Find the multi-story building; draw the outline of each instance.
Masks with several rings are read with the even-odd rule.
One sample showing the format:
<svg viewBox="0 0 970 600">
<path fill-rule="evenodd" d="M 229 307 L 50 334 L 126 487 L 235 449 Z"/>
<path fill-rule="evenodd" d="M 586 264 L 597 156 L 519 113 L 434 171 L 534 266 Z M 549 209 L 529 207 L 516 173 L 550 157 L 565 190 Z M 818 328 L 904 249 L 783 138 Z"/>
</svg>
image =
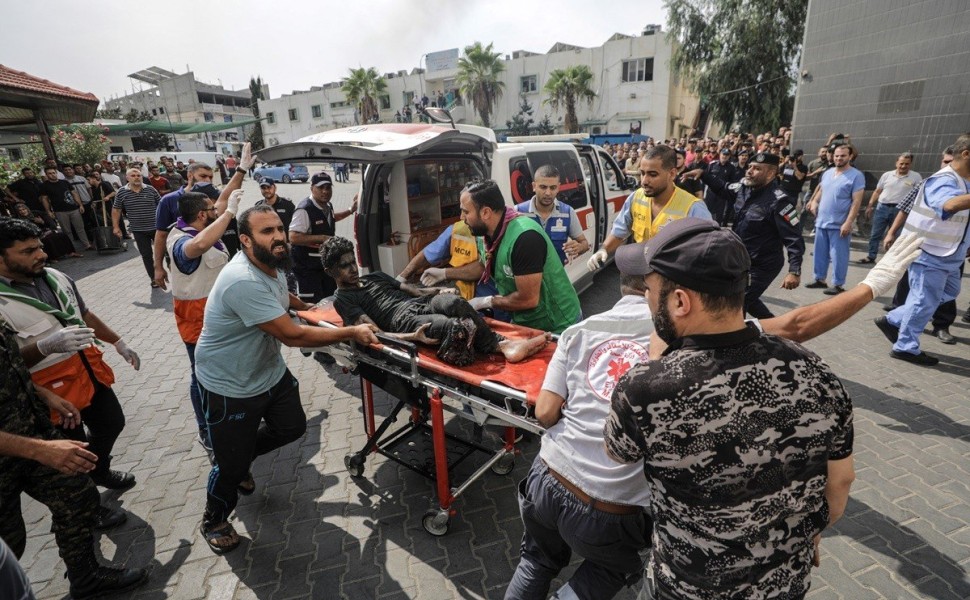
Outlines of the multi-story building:
<svg viewBox="0 0 970 600">
<path fill-rule="evenodd" d="M 124 115 L 133 109 L 139 112 L 145 111 L 157 120 L 174 124 L 223 123 L 253 119 L 249 88 L 241 90 L 228 90 L 221 86 L 196 81 L 193 71 L 178 74 L 156 67 L 150 67 L 127 76 L 133 80 L 149 87 L 118 97 L 110 98 L 104 102 L 106 109 L 119 108 Z M 248 133 L 246 126 L 217 132 L 210 132 L 177 136 L 181 151 L 206 150 L 213 151 L 227 142 L 242 142 Z M 268 86 L 263 85 L 263 96 L 269 96 Z"/>
<path fill-rule="evenodd" d="M 533 107 L 533 117 L 537 122 L 547 115 L 560 132 L 565 111 L 554 111 L 546 102 L 543 87 L 552 71 L 575 65 L 587 65 L 594 74 L 592 86 L 597 95 L 591 104 L 577 103 L 577 116 L 581 131 L 588 133 L 627 133 L 638 128 L 644 134 L 659 138 L 682 135 L 695 127 L 700 101 L 669 68 L 674 41 L 656 25 L 650 25 L 638 36 L 615 34 L 601 46 L 590 48 L 558 43 L 544 54 L 520 50 L 505 56 L 502 77 L 505 86 L 504 93 L 491 116 L 492 127 L 501 135 L 507 123 L 519 110 L 523 98 Z M 260 114 L 268 119 L 263 124 L 264 141 L 268 145 L 290 142 L 313 133 L 356 124 L 356 108 L 348 103 L 339 82 L 332 83 L 259 102 Z M 423 54 L 425 65 L 411 70 L 384 74 L 388 89 L 379 99 L 380 120 L 394 123 L 396 114 L 426 96 L 434 102 L 441 94 L 457 122 L 481 123 L 471 105 L 463 105 L 457 97 L 458 49 Z"/>
</svg>

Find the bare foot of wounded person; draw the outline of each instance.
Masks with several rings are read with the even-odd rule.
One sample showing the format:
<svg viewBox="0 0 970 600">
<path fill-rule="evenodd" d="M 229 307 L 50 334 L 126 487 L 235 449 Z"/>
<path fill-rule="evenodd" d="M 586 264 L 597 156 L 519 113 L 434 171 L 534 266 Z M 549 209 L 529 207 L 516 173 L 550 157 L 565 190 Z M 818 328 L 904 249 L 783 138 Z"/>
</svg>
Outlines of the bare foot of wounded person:
<svg viewBox="0 0 970 600">
<path fill-rule="evenodd" d="M 531 338 L 520 340 L 505 339 L 499 343 L 499 349 L 509 363 L 515 363 L 520 362 L 542 350 L 550 339 L 549 334 L 541 334 Z"/>
</svg>

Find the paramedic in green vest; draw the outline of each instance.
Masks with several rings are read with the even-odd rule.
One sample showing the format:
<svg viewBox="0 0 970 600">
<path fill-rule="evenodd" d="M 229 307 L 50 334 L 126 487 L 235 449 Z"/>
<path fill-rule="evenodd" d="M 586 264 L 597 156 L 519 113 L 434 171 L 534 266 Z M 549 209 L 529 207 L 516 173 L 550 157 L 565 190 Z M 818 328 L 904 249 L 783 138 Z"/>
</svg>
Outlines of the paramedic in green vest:
<svg viewBox="0 0 970 600">
<path fill-rule="evenodd" d="M 483 284 L 493 280 L 498 290 L 497 295 L 473 298 L 469 303 L 477 310 L 496 309 L 512 313 L 512 323 L 558 334 L 581 318 L 579 299 L 550 240 L 542 227 L 531 218 L 520 214 L 512 207 L 507 206 L 500 189 L 495 181 L 487 180 L 470 184 L 461 192 L 460 201 L 462 219 L 474 235 L 478 236 L 481 276 Z"/>
</svg>

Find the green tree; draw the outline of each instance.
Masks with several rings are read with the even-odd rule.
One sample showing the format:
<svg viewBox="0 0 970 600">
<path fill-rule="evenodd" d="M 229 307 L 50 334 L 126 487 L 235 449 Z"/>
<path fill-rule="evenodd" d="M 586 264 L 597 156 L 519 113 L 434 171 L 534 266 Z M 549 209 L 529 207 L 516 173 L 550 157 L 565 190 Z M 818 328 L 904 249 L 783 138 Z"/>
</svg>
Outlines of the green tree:
<svg viewBox="0 0 970 600">
<path fill-rule="evenodd" d="M 595 91 L 590 87 L 593 80 L 593 73 L 587 65 L 575 65 L 562 69 L 557 69 L 550 72 L 549 78 L 543 88 L 548 97 L 545 102 L 557 111 L 561 108 L 565 109 L 564 125 L 567 133 L 578 133 L 579 127 L 576 112 L 577 101 L 585 101 L 589 106 L 596 96 Z"/>
<path fill-rule="evenodd" d="M 123 118 L 122 111 L 120 107 L 115 107 L 108 109 L 100 109 L 96 111 L 95 118 L 106 119 L 119 119 Z"/>
<path fill-rule="evenodd" d="M 365 124 L 379 121 L 379 113 L 377 103 L 377 98 L 386 91 L 387 83 L 374 67 L 362 68 L 350 69 L 350 76 L 344 79 L 341 88 L 349 102 L 353 103 L 358 110 L 360 122 Z"/>
<path fill-rule="evenodd" d="M 107 151 L 111 140 L 105 134 L 105 129 L 98 125 L 91 124 L 72 125 L 58 126 L 51 128 L 51 141 L 59 161 L 71 164 L 84 163 L 93 164 L 105 159 L 107 155 Z M 47 157 L 44 147 L 38 136 L 31 136 L 30 141 L 37 142 L 24 146 L 23 155 L 17 166 L 17 170 L 26 167 L 31 167 L 37 173 L 42 173 L 42 166 Z"/>
<path fill-rule="evenodd" d="M 776 130 L 779 126 L 787 124 L 785 107 L 790 106 L 801 52 L 807 8 L 807 1 L 778 2 L 774 0 L 665 0 L 671 36 L 676 40 L 670 66 L 677 72 L 687 78 L 691 89 L 698 94 L 714 120 L 729 128 L 735 124 L 744 131 Z"/>
<path fill-rule="evenodd" d="M 534 129 L 533 108 L 524 95 L 520 96 L 520 111 L 508 121 L 506 121 L 507 135 L 512 136 L 527 136 L 532 134 Z"/>
<path fill-rule="evenodd" d="M 250 107 L 254 116 L 258 119 L 260 115 L 258 100 L 265 100 L 263 92 L 263 84 L 261 80 L 261 75 L 250 79 L 249 88 L 251 99 Z M 250 132 L 248 139 L 252 146 L 253 152 L 264 147 L 263 141 L 262 122 L 257 121 Z"/>
<path fill-rule="evenodd" d="M 145 131 L 141 132 L 131 132 L 133 150 L 138 151 L 151 151 L 168 150 L 170 144 L 170 140 L 167 134 L 156 132 Z M 139 123 L 149 121 L 155 121 L 156 119 L 146 111 L 139 112 L 135 109 L 132 109 L 123 116 L 128 123 Z"/>
<path fill-rule="evenodd" d="M 464 48 L 464 57 L 459 58 L 456 80 L 461 94 L 470 102 L 480 118 L 483 126 L 491 127 L 490 117 L 498 101 L 503 95 L 505 84 L 500 78 L 501 74 L 505 69 L 500 53 L 493 51 L 493 43 L 484 46 L 478 41 L 471 45 Z"/>
</svg>

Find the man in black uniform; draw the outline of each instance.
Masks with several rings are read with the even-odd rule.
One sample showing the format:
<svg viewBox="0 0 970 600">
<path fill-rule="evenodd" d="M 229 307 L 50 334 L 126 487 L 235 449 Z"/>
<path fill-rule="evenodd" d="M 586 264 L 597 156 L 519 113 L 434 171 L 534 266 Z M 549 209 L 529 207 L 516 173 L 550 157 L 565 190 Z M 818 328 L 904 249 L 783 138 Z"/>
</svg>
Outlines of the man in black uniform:
<svg viewBox="0 0 970 600">
<path fill-rule="evenodd" d="M 300 202 L 293 214 L 288 230 L 294 264 L 293 270 L 299 287 L 299 298 L 310 304 L 314 304 L 331 295 L 337 289 L 333 278 L 326 274 L 321 263 L 319 250 L 320 245 L 335 235 L 335 223 L 353 214 L 356 209 L 356 198 L 349 210 L 335 212 L 332 205 L 333 185 L 330 175 L 324 172 L 314 174 L 311 180 L 311 195 Z"/>
<path fill-rule="evenodd" d="M 675 177 L 674 184 L 678 187 L 684 190 L 698 198 L 703 198 L 703 185 L 695 178 L 690 178 L 686 176 L 688 165 L 685 164 L 686 158 L 686 151 L 678 149 L 675 151 L 677 156 L 676 161 L 676 166 L 679 174 Z"/>
<path fill-rule="evenodd" d="M 289 231 L 291 221 L 296 208 L 293 202 L 286 198 L 277 195 L 277 189 L 274 180 L 268 177 L 262 179 L 259 184 L 259 187 L 262 199 L 256 202 L 257 206 L 264 204 L 271 206 L 280 218 L 285 229 Z"/>
<path fill-rule="evenodd" d="M 0 535 L 20 559 L 28 541 L 19 497 L 25 493 L 51 509 L 52 529 L 60 556 L 66 564 L 71 596 L 76 599 L 95 597 L 106 593 L 130 589 L 143 583 L 149 577 L 144 569 L 120 569 L 100 565 L 95 554 L 93 530 L 100 499 L 94 484 L 86 474 L 94 469 L 98 457 L 88 450 L 86 443 L 63 439 L 50 422 L 50 409 L 36 393 L 16 340 L 16 333 L 0 318 Z"/>
<path fill-rule="evenodd" d="M 780 159 L 777 155 L 760 152 L 752 158 L 740 186 L 733 186 L 699 169 L 684 174 L 690 177 L 700 177 L 701 181 L 735 202 L 727 218 L 747 249 L 751 259 L 750 279 L 745 295 L 744 307 L 747 314 L 760 319 L 774 316 L 759 299 L 784 266 L 783 246 L 788 250 L 789 272 L 780 286 L 786 289 L 796 289 L 800 284 L 801 263 L 805 250 L 794 200 L 778 187 L 777 176 Z"/>
<path fill-rule="evenodd" d="M 739 168 L 730 162 L 731 152 L 728 148 L 722 148 L 719 153 L 718 160 L 710 163 L 706 169 L 709 175 L 729 184 L 737 182 L 740 178 Z M 712 187 L 708 187 L 704 196 L 704 200 L 714 220 L 722 225 L 726 225 L 726 218 L 731 200 L 727 196 L 717 193 Z"/>
</svg>

